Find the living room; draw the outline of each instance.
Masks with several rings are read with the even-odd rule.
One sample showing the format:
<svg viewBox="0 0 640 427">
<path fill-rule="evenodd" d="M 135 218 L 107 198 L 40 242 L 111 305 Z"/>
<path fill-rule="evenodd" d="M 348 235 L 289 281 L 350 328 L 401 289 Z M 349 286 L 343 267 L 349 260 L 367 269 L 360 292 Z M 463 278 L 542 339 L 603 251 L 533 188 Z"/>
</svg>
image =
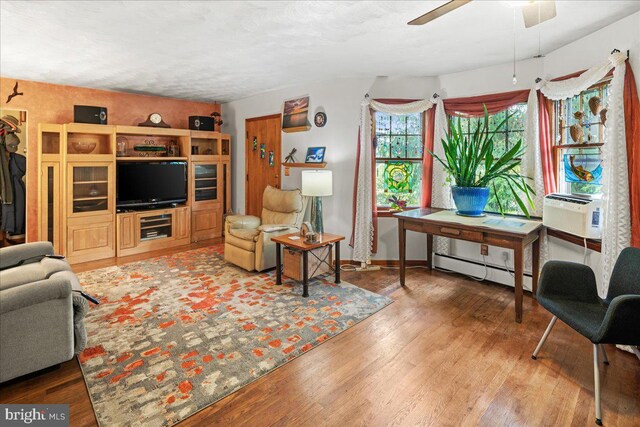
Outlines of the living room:
<svg viewBox="0 0 640 427">
<path fill-rule="evenodd" d="M 31 412 L 43 411 L 71 425 L 592 425 L 640 425 L 640 173 L 640 3 L 633 1 L 556 1 L 260 2 L 1 2 L 0 133 L 2 221 L 0 257 L 0 400 L 2 425 L 23 425 Z"/>
</svg>

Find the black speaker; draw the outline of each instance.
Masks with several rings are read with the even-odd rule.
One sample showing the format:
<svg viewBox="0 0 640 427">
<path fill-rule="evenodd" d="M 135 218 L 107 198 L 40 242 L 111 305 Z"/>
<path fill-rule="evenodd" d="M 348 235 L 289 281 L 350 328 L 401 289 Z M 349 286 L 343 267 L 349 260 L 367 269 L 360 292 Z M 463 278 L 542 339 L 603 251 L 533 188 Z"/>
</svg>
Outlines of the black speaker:
<svg viewBox="0 0 640 427">
<path fill-rule="evenodd" d="M 102 124 L 107 125 L 107 108 L 103 107 L 89 106 L 78 105 L 74 105 L 74 122 L 77 123 Z"/>
<path fill-rule="evenodd" d="M 215 121 L 214 117 L 206 116 L 189 116 L 189 129 L 194 130 L 211 131 L 215 131 Z"/>
</svg>

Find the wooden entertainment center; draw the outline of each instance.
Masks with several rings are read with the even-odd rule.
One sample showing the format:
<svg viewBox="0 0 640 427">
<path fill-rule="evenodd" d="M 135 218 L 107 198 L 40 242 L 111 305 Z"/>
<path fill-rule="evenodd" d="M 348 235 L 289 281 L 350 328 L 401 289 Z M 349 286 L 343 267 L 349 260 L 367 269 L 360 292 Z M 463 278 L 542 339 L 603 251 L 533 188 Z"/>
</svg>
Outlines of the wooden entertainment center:
<svg viewBox="0 0 640 427">
<path fill-rule="evenodd" d="M 39 216 L 38 239 L 52 242 L 56 253 L 65 255 L 72 264 L 119 256 L 124 256 L 177 246 L 221 236 L 223 228 L 223 215 L 231 208 L 231 193 L 230 138 L 228 134 L 193 130 L 115 125 L 69 124 L 38 124 L 38 206 Z M 130 161 L 187 161 L 187 202 L 170 207 L 118 212 L 116 208 L 116 164 Z M 133 148 L 144 144 L 163 146 L 177 145 L 179 153 L 176 157 L 144 157 Z"/>
</svg>

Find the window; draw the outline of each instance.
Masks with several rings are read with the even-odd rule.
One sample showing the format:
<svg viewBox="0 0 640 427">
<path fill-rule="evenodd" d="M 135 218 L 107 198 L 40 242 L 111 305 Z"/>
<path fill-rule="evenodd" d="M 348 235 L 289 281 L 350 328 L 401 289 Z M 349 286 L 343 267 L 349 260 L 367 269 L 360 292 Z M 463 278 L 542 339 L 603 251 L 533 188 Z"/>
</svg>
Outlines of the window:
<svg viewBox="0 0 640 427">
<path fill-rule="evenodd" d="M 569 99 L 554 102 L 554 131 L 555 135 L 554 153 L 557 166 L 558 188 L 559 192 L 586 195 L 601 194 L 602 161 L 600 148 L 604 141 L 604 127 L 602 120 L 606 113 L 599 114 L 606 104 L 608 97 L 610 77 Z"/>
<path fill-rule="evenodd" d="M 512 106 L 504 111 L 494 114 L 489 114 L 489 131 L 493 132 L 502 121 L 509 116 L 506 122 L 494 136 L 494 156 L 501 156 L 515 144 L 519 140 L 524 138 L 527 105 L 523 103 Z M 510 214 L 523 214 L 518 206 L 516 201 L 511 194 L 508 184 L 500 180 L 495 180 L 496 188 L 502 202 L 505 213 Z M 464 135 L 469 135 L 475 131 L 479 121 L 484 118 L 451 116 L 448 118 L 453 119 L 456 128 L 459 121 Z M 485 211 L 499 213 L 500 211 L 496 198 L 493 187 L 490 187 L 490 196 Z M 519 168 L 515 169 L 519 173 Z"/>
<path fill-rule="evenodd" d="M 423 114 L 419 113 L 403 115 L 392 115 L 380 112 L 376 112 L 374 116 L 375 135 L 374 146 L 375 144 L 376 202 L 379 207 L 388 208 L 391 204 L 388 198 L 395 196 L 406 202 L 408 206 L 419 207 L 421 195 L 422 163 L 424 146 L 423 139 Z"/>
</svg>

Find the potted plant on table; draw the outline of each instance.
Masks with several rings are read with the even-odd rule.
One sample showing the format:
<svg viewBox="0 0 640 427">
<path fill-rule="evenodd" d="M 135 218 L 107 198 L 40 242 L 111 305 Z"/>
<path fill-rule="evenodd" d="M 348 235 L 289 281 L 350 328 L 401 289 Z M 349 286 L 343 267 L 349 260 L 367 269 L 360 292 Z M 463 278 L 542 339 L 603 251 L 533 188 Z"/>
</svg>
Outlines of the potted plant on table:
<svg viewBox="0 0 640 427">
<path fill-rule="evenodd" d="M 504 215 L 504 194 L 499 193 L 496 188 L 496 182 L 502 181 L 508 186 L 508 194 L 513 197 L 524 214 L 529 218 L 529 211 L 520 194 L 524 194 L 530 208 L 535 208 L 531 196 L 536 193 L 526 181 L 528 178 L 520 173 L 518 169 L 525 150 L 522 140 L 518 140 L 511 148 L 499 156 L 495 156 L 494 147 L 494 136 L 505 124 L 509 115 L 496 127 L 494 131 L 489 131 L 489 116 L 485 105 L 484 108 L 484 118 L 480 118 L 476 127 L 468 136 L 463 133 L 459 119 L 456 127 L 453 119 L 449 119 L 449 133 L 441 140 L 444 150 L 444 158 L 429 152 L 444 168 L 448 173 L 453 183 L 451 188 L 458 215 L 469 216 L 482 216 L 490 194 L 490 185 L 493 189 L 500 212 Z"/>
</svg>

